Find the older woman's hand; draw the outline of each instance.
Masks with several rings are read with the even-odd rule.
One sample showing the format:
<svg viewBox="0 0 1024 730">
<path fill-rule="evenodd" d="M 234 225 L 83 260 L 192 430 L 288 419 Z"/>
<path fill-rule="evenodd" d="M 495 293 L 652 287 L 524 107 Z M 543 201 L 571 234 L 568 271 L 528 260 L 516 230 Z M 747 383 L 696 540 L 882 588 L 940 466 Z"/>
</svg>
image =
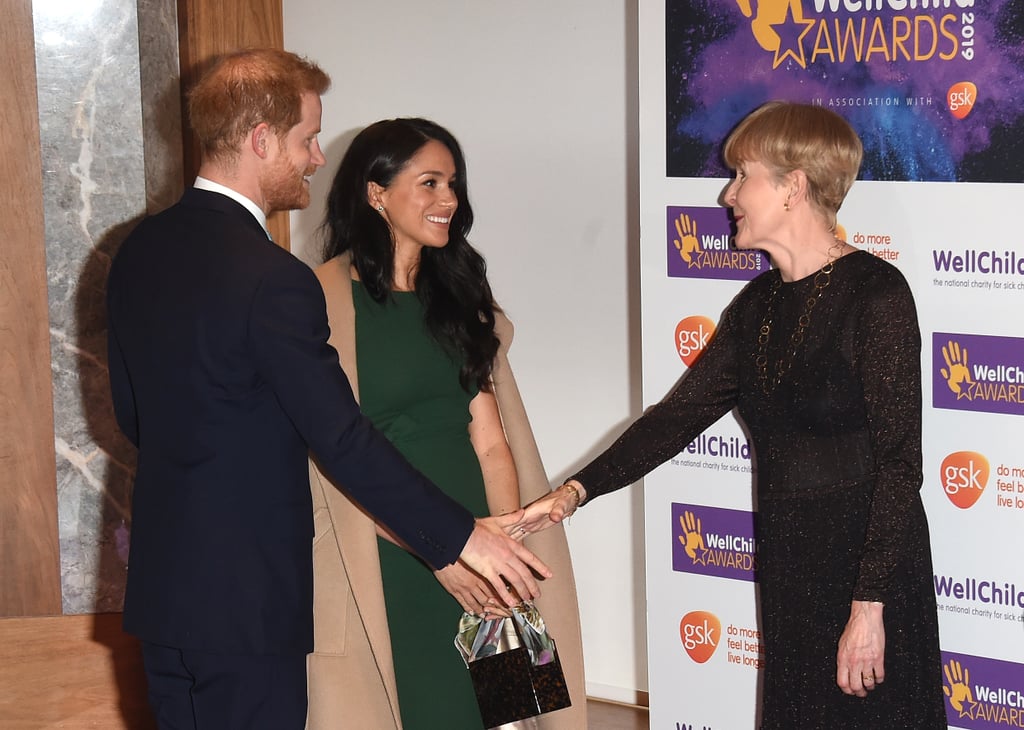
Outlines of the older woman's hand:
<svg viewBox="0 0 1024 730">
<path fill-rule="evenodd" d="M 537 532 L 557 524 L 573 514 L 586 497 L 586 490 L 578 481 L 570 480 L 555 489 L 525 506 L 523 516 L 508 530 L 508 534 L 515 539 L 523 539 L 529 534 Z"/>
<path fill-rule="evenodd" d="M 866 698 L 868 692 L 884 681 L 884 646 L 883 603 L 854 600 L 852 604 L 850 618 L 838 644 L 837 661 L 837 683 L 844 693 Z"/>
</svg>

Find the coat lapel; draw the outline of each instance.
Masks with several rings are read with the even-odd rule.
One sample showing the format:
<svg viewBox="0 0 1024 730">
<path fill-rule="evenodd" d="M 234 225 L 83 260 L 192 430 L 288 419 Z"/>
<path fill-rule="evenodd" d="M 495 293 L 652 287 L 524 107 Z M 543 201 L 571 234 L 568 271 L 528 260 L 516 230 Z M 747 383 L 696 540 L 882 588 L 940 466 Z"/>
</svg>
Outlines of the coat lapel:
<svg viewBox="0 0 1024 730">
<path fill-rule="evenodd" d="M 324 495 L 331 518 L 340 553 L 350 580 L 354 600 L 389 700 L 396 727 L 401 728 L 397 691 L 381 574 L 374 521 L 336 488 L 330 488 L 330 483 L 324 479 L 328 487 Z M 347 376 L 357 400 L 359 399 L 355 329 L 355 313 L 352 295 L 349 255 L 343 255 L 322 265 L 316 272 L 325 293 L 329 321 L 331 325 L 330 343 L 338 352 L 341 365 Z"/>
</svg>

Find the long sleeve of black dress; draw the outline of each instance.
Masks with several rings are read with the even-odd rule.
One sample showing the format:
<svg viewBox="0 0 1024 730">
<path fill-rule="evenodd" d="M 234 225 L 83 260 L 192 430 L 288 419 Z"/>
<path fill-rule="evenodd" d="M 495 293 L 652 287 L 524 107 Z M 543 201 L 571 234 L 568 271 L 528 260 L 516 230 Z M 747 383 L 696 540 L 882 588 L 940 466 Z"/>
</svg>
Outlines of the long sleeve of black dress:
<svg viewBox="0 0 1024 730">
<path fill-rule="evenodd" d="M 707 350 L 662 401 L 653 406 L 597 458 L 574 476 L 586 487 L 587 500 L 631 484 L 679 452 L 698 435 L 735 406 L 752 434 L 757 461 L 757 493 L 764 498 L 822 493 L 874 482 L 854 598 L 882 602 L 901 558 L 921 536 L 907 527 L 920 522 L 921 442 L 920 336 L 913 298 L 905 279 L 895 268 L 862 251 L 841 259 L 814 313 L 801 348 L 793 350 L 789 337 L 812 288 L 812 278 L 782 285 L 770 303 L 779 272 L 771 271 L 749 284 L 728 307 Z M 765 393 L 757 373 L 758 333 L 769 305 L 776 308 L 773 337 L 766 353 L 770 362 L 785 361 L 790 365 L 782 384 Z"/>
<path fill-rule="evenodd" d="M 598 496 L 629 485 L 680 452 L 697 436 L 735 406 L 738 393 L 737 360 L 735 326 L 732 307 L 726 311 L 719 327 L 705 350 L 691 368 L 659 403 L 652 406 L 605 451 L 573 477 L 585 486 L 588 502 Z"/>
</svg>

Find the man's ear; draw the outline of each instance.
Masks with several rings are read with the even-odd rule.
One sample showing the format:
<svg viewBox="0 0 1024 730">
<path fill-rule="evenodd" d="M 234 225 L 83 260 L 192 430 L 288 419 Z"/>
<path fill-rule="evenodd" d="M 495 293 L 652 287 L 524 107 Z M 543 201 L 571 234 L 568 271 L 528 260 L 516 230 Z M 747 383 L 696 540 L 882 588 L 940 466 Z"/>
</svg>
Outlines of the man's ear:
<svg viewBox="0 0 1024 730">
<path fill-rule="evenodd" d="M 272 131 L 267 123 L 262 122 L 253 128 L 249 136 L 251 146 L 254 153 L 262 159 L 265 159 L 269 153 L 269 145 L 271 142 Z"/>
</svg>

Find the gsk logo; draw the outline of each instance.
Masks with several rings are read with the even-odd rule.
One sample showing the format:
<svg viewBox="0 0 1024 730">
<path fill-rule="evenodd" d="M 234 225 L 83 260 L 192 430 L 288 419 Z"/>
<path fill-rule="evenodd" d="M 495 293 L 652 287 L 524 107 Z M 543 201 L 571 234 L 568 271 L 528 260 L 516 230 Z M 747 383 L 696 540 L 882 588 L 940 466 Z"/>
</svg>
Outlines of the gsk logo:
<svg viewBox="0 0 1024 730">
<path fill-rule="evenodd" d="M 975 84 L 969 81 L 954 83 L 947 92 L 947 103 L 951 113 L 956 119 L 961 120 L 965 118 L 971 111 L 977 99 L 977 88 Z"/>
<path fill-rule="evenodd" d="M 692 660 L 702 664 L 708 661 L 717 649 L 721 636 L 721 625 L 718 617 L 707 611 L 695 611 L 687 614 L 681 619 L 679 628 L 682 645 Z"/>
<path fill-rule="evenodd" d="M 942 462 L 940 472 L 942 487 L 950 501 L 959 509 L 968 509 L 977 502 L 987 485 L 990 471 L 990 466 L 986 457 L 979 453 L 968 451 L 960 451 L 949 454 Z"/>
<path fill-rule="evenodd" d="M 709 318 L 697 315 L 684 318 L 677 324 L 675 332 L 675 341 L 677 353 L 688 368 L 695 362 L 709 341 L 715 330 L 715 325 Z"/>
</svg>

